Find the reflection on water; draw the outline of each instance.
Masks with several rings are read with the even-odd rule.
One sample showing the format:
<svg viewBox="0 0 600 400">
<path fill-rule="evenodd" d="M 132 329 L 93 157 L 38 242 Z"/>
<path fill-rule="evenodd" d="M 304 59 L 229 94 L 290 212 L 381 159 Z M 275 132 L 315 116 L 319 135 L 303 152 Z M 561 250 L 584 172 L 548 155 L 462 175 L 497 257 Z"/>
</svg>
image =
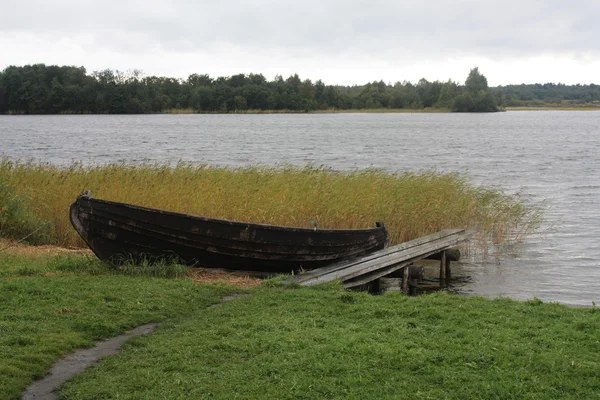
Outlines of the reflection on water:
<svg viewBox="0 0 600 400">
<path fill-rule="evenodd" d="M 32 159 L 58 164 L 81 160 L 87 165 L 111 162 L 167 162 L 173 164 L 181 160 L 223 166 L 305 164 L 323 165 L 338 169 L 374 167 L 397 171 L 430 169 L 465 172 L 476 184 L 495 185 L 512 192 L 519 190 L 533 202 L 545 201 L 547 222 L 542 233 L 530 238 L 519 248 L 494 256 L 472 253 L 465 262 L 456 266 L 456 276 L 470 276 L 472 281 L 458 286 L 463 292 L 523 299 L 537 297 L 545 301 L 558 301 L 570 304 L 590 305 L 592 301 L 600 302 L 600 239 L 600 112 L 536 111 L 473 115 L 443 114 L 335 114 L 313 115 L 162 115 L 140 116 L 0 116 L 0 152 L 12 159 Z"/>
</svg>

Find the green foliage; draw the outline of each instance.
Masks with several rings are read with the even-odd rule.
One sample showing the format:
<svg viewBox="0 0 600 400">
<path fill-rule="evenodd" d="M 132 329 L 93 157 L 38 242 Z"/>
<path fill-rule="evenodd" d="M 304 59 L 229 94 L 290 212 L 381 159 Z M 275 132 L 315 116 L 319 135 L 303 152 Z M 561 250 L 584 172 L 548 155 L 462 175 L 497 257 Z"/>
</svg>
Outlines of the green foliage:
<svg viewBox="0 0 600 400">
<path fill-rule="evenodd" d="M 474 112 L 494 112 L 498 110 L 498 108 L 496 104 L 496 100 L 491 92 L 489 90 L 485 91 L 480 91 L 475 98 L 475 105 Z"/>
<path fill-rule="evenodd" d="M 490 91 L 482 91 L 474 95 L 469 92 L 463 93 L 455 98 L 451 109 L 456 112 L 494 112 L 498 110 L 494 97 Z"/>
<path fill-rule="evenodd" d="M 479 71 L 478 67 L 474 67 L 476 68 L 471 69 L 469 74 L 465 82 L 465 89 L 473 95 L 476 95 L 482 91 L 486 91 L 489 89 L 487 79 Z"/>
<path fill-rule="evenodd" d="M 453 103 L 459 94 L 460 90 L 459 86 L 454 82 L 450 80 L 447 82 L 443 83 L 440 90 L 440 94 L 437 100 L 436 107 L 449 109 L 452 107 Z"/>
<path fill-rule="evenodd" d="M 181 278 L 187 276 L 189 271 L 189 267 L 179 263 L 177 259 L 158 259 L 144 258 L 140 260 L 129 260 L 119 267 L 118 270 L 121 274 L 132 276 L 144 276 L 162 278 Z"/>
<path fill-rule="evenodd" d="M 350 87 L 326 85 L 320 80 L 314 83 L 310 79 L 302 80 L 296 73 L 285 79 L 279 75 L 269 82 L 262 74 L 239 74 L 228 77 L 211 78 L 207 75 L 192 74 L 185 80 L 144 75 L 138 70 L 127 72 L 104 70 L 87 74 L 85 68 L 49 66 L 42 64 L 21 66 L 11 66 L 0 72 L 0 113 L 38 114 L 51 113 L 127 113 L 131 114 L 164 112 L 175 109 L 192 109 L 198 112 L 245 112 L 249 110 L 264 110 L 296 112 L 305 112 L 318 110 L 417 109 L 436 107 L 450 108 L 453 98 L 460 94 L 461 88 L 452 82 L 444 83 L 438 81 L 432 82 L 422 79 L 415 85 L 408 82 L 398 82 L 393 85 L 380 81 Z M 468 88 L 487 87 L 487 81 L 475 67 L 467 81 Z"/>
<path fill-rule="evenodd" d="M 323 110 L 406 109 L 438 108 L 471 111 L 496 111 L 495 106 L 507 105 L 512 106 L 545 106 L 549 104 L 574 105 L 600 105 L 600 85 L 569 85 L 559 84 L 512 85 L 489 89 L 486 77 L 476 68 L 471 69 L 463 87 L 453 82 L 428 81 L 423 78 L 415 84 L 406 81 L 393 84 L 378 81 L 356 86 L 342 86 L 326 85 L 321 81 L 302 80 L 296 73 L 285 79 L 280 76 L 269 82 L 262 74 L 239 74 L 228 77 L 213 78 L 208 75 L 191 74 L 186 80 L 145 75 L 137 70 L 126 72 L 107 70 L 89 73 L 82 67 L 36 64 L 19 67 L 11 66 L 0 72 L 0 113 L 32 114 L 73 113 L 158 113 L 170 110 L 192 109 L 197 112 L 245 112 L 249 110 L 262 110 L 296 112 Z M 461 97 L 464 92 L 472 94 L 474 106 L 468 108 L 469 100 Z M 493 101 L 479 94 L 493 92 Z"/>
<path fill-rule="evenodd" d="M 600 85 L 595 84 L 585 85 L 569 85 L 561 84 L 547 83 L 545 84 L 527 84 L 500 86 L 491 90 L 495 93 L 498 93 L 505 98 L 506 106 L 518 107 L 526 106 L 531 107 L 558 106 L 565 107 L 586 105 L 600 107 Z"/>
<path fill-rule="evenodd" d="M 215 398 L 220 399 L 287 398 L 468 399 L 563 399 L 596 398 L 600 387 L 599 329 L 600 314 L 587 309 L 574 309 L 559 305 L 453 296 L 444 293 L 410 298 L 394 293 L 376 296 L 333 289 L 321 290 L 298 288 L 292 290 L 262 287 L 253 291 L 252 295 L 209 309 L 198 308 L 190 317 L 176 323 L 168 323 L 152 335 L 142 337 L 127 345 L 119 356 L 110 358 L 67 383 L 60 395 L 70 399 L 100 398 L 139 399 L 166 398 Z"/>
<path fill-rule="evenodd" d="M 502 101 L 502 96 L 494 96 L 491 92 L 488 87 L 487 79 L 479 72 L 478 68 L 474 68 L 470 72 L 466 80 L 463 93 L 456 96 L 452 102 L 452 111 L 459 112 L 494 112 L 498 111 L 498 100 Z"/>
<path fill-rule="evenodd" d="M 474 107 L 474 100 L 472 94 L 467 92 L 460 95 L 455 98 L 452 105 L 452 110 L 456 112 L 470 112 Z"/>
</svg>

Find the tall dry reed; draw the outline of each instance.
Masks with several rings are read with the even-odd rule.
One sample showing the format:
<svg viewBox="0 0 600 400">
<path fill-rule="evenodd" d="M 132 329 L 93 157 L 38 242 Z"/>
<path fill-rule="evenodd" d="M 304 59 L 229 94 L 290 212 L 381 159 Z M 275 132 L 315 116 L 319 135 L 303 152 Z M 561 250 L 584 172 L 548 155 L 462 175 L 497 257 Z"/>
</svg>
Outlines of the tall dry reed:
<svg viewBox="0 0 600 400">
<path fill-rule="evenodd" d="M 112 164 L 94 167 L 85 167 L 79 163 L 64 167 L 28 162 L 11 162 L 5 159 L 0 162 L 0 176 L 21 195 L 28 198 L 34 213 L 53 227 L 55 244 L 72 247 L 83 245 L 68 220 L 68 206 L 83 189 L 91 189 L 94 197 L 174 211 L 224 219 L 289 226 L 309 227 L 309 221 L 317 220 L 320 228 L 361 228 L 374 226 L 376 221 L 384 222 L 390 234 L 390 244 L 402 242 L 445 228 L 453 227 L 477 229 L 498 242 L 509 234 L 524 234 L 534 229 L 540 221 L 539 208 L 530 205 L 517 195 L 508 195 L 497 189 L 472 186 L 464 175 L 429 171 L 389 173 L 374 169 L 346 172 L 314 167 L 286 167 L 282 168 L 252 167 L 234 169 L 192 165 L 181 163 L 174 167 L 163 165 L 138 165 Z"/>
</svg>

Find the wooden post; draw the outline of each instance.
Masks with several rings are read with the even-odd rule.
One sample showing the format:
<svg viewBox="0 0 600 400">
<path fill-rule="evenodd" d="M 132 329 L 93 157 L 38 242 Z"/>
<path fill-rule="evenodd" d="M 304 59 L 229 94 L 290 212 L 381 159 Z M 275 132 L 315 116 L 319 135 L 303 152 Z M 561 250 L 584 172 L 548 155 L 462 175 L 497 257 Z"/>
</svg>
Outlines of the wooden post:
<svg viewBox="0 0 600 400">
<path fill-rule="evenodd" d="M 409 280 L 409 267 L 407 266 L 403 268 L 403 276 L 402 285 L 403 293 L 406 295 L 410 294 L 409 293 L 409 288 L 408 284 Z"/>
<path fill-rule="evenodd" d="M 446 254 L 446 259 L 452 261 L 459 261 L 461 256 L 460 250 L 457 248 L 450 248 L 445 250 Z M 431 260 L 440 260 L 441 258 L 442 252 L 438 252 L 428 256 L 424 258 L 426 259 Z"/>
<path fill-rule="evenodd" d="M 379 294 L 381 290 L 381 282 L 379 278 L 374 280 L 369 284 L 369 292 L 372 294 Z"/>
<path fill-rule="evenodd" d="M 439 280 L 440 278 L 440 288 L 444 288 L 446 285 L 444 273 L 445 273 L 446 265 L 446 253 L 447 252 L 443 251 L 441 256 L 440 265 Z"/>
<path fill-rule="evenodd" d="M 416 296 L 417 294 L 417 279 L 412 279 L 412 277 L 409 281 L 410 295 L 412 296 Z"/>
<path fill-rule="evenodd" d="M 451 260 L 447 258 L 445 267 L 445 271 L 446 283 L 447 281 L 448 285 L 452 278 L 451 264 Z"/>
</svg>

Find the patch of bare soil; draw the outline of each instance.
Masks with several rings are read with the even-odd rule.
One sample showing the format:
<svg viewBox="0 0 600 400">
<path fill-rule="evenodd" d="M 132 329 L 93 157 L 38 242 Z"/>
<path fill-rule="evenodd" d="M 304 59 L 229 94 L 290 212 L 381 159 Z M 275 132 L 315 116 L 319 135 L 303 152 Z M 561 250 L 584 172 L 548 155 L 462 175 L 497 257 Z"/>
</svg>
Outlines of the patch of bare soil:
<svg viewBox="0 0 600 400">
<path fill-rule="evenodd" d="M 191 268 L 188 276 L 192 281 L 200 283 L 215 282 L 227 283 L 242 288 L 249 288 L 257 286 L 263 281 L 259 278 L 253 277 L 244 272 L 240 272 L 219 270 L 200 268 Z"/>
<path fill-rule="evenodd" d="M 4 254 L 33 259 L 43 257 L 72 254 L 93 255 L 92 250 L 85 248 L 67 248 L 50 245 L 34 246 L 0 238 L 0 249 Z M 242 288 L 249 288 L 257 286 L 262 282 L 262 279 L 251 276 L 246 272 L 240 271 L 230 271 L 215 269 L 195 268 L 191 268 L 188 278 L 195 282 L 201 283 L 214 282 L 220 282 L 230 284 Z M 47 276 L 51 277 L 53 273 L 48 273 Z"/>
<path fill-rule="evenodd" d="M 67 254 L 92 254 L 91 250 L 82 248 L 76 248 L 72 249 L 51 245 L 34 246 L 0 238 L 0 249 L 5 254 L 28 258 L 32 258 L 52 256 Z"/>
</svg>

